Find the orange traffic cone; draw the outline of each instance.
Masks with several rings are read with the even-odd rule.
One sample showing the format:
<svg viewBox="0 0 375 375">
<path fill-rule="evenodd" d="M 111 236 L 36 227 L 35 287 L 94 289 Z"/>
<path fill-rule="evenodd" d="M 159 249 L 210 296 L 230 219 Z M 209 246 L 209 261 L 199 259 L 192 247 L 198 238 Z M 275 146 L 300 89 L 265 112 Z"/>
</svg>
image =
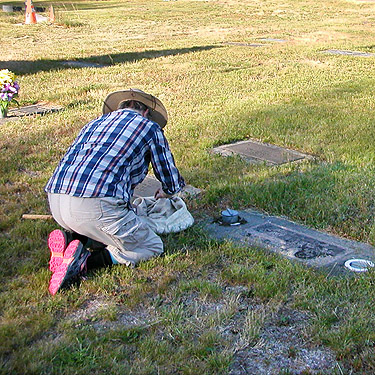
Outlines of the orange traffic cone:
<svg viewBox="0 0 375 375">
<path fill-rule="evenodd" d="M 52 5 L 50 5 L 49 10 L 49 21 L 50 23 L 54 23 L 55 21 L 55 17 L 54 10 Z"/>
<path fill-rule="evenodd" d="M 33 5 L 31 0 L 27 0 L 26 3 L 25 23 L 26 24 L 36 24 L 37 22 L 35 9 Z"/>
</svg>

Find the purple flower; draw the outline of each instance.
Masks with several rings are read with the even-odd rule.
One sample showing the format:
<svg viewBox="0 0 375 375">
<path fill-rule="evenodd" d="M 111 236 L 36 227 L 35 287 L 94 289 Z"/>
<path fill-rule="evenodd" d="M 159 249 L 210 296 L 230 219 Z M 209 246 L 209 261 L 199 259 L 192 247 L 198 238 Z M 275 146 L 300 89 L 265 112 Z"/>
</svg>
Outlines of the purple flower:
<svg viewBox="0 0 375 375">
<path fill-rule="evenodd" d="M 18 83 L 19 82 L 14 82 L 10 83 L 7 83 L 2 86 L 0 93 L 0 100 L 4 101 L 11 102 L 18 93 L 18 91 L 20 87 Z"/>
</svg>

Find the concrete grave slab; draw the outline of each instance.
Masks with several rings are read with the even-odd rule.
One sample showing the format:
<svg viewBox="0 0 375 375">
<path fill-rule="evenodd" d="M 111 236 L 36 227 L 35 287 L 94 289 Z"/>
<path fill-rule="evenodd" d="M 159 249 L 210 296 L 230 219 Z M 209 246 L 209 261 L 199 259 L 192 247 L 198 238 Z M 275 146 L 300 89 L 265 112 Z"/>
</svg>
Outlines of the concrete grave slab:
<svg viewBox="0 0 375 375">
<path fill-rule="evenodd" d="M 237 46 L 255 47 L 261 47 L 265 46 L 265 44 L 253 43 L 236 42 L 225 42 L 224 45 Z"/>
<path fill-rule="evenodd" d="M 47 103 L 38 103 L 36 104 L 22 107 L 16 108 L 9 110 L 8 115 L 12 117 L 14 116 L 19 117 L 38 114 L 43 114 L 56 112 L 62 110 L 63 108 L 62 106 L 58 106 Z"/>
<path fill-rule="evenodd" d="M 78 61 L 64 61 L 59 64 L 73 68 L 102 68 L 107 66 L 102 64 L 86 62 Z"/>
<path fill-rule="evenodd" d="M 237 155 L 254 164 L 265 163 L 268 165 L 279 165 L 300 160 L 307 158 L 312 159 L 311 155 L 304 154 L 297 151 L 265 143 L 257 142 L 258 141 L 249 140 L 220 146 L 213 149 L 212 152 L 224 156 L 232 156 Z"/>
<path fill-rule="evenodd" d="M 212 237 L 219 239 L 228 239 L 239 243 L 259 246 L 270 250 L 280 254 L 289 259 L 297 261 L 309 266 L 326 269 L 333 274 L 337 274 L 352 273 L 343 266 L 347 260 L 358 258 L 375 261 L 375 248 L 367 244 L 345 239 L 323 232 L 311 229 L 280 217 L 265 215 L 259 212 L 252 210 L 245 210 L 238 213 L 244 223 L 240 225 L 221 225 L 216 222 L 206 222 L 204 226 Z"/>
<path fill-rule="evenodd" d="M 257 40 L 265 42 L 270 42 L 283 43 L 287 41 L 283 39 L 271 38 L 260 38 Z"/>
<path fill-rule="evenodd" d="M 61 111 L 64 107 L 42 102 L 32 105 L 9 109 L 8 113 L 8 117 L 0 119 L 0 123 L 15 120 L 21 117 L 35 115 L 42 115 L 55 112 Z"/>
<path fill-rule="evenodd" d="M 161 188 L 161 184 L 154 176 L 150 175 L 145 178 L 143 182 L 136 187 L 133 198 L 140 197 L 148 197 L 153 196 L 157 189 Z M 187 185 L 182 192 L 178 193 L 181 198 L 194 197 L 200 194 L 201 190 L 190 185 Z"/>
<path fill-rule="evenodd" d="M 357 51 L 341 50 L 337 50 L 331 49 L 333 50 L 328 50 L 322 51 L 325 53 L 337 55 L 344 55 L 353 56 L 370 57 L 375 56 L 375 53 L 370 53 Z"/>
</svg>

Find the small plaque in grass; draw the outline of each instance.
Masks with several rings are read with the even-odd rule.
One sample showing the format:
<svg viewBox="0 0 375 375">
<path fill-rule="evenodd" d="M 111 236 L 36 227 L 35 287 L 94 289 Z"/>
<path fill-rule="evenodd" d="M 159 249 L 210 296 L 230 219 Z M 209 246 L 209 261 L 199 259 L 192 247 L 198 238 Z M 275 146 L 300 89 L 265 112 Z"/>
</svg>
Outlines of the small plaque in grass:
<svg viewBox="0 0 375 375">
<path fill-rule="evenodd" d="M 55 105 L 48 103 L 42 102 L 35 104 L 16 108 L 12 108 L 8 110 L 8 114 L 6 118 L 0 119 L 0 123 L 4 122 L 9 121 L 15 120 L 21 117 L 35 115 L 42 115 L 55 112 L 61 111 L 64 107 Z"/>
<path fill-rule="evenodd" d="M 40 114 L 42 115 L 47 113 L 51 113 L 55 112 L 60 111 L 64 108 L 61 106 L 52 105 L 47 103 L 37 103 L 37 104 L 10 109 L 8 112 L 8 116 L 11 117 L 21 117 L 31 115 Z"/>
<path fill-rule="evenodd" d="M 137 186 L 134 192 L 134 198 L 139 197 L 150 197 L 154 196 L 155 192 L 161 187 L 161 183 L 153 176 L 149 174 L 142 183 Z M 201 190 L 190 185 L 187 185 L 179 195 L 181 198 L 188 197 L 192 197 L 196 196 L 200 194 Z"/>
<path fill-rule="evenodd" d="M 254 47 L 262 47 L 266 45 L 264 44 L 254 43 L 236 42 L 225 42 L 224 45 L 237 46 Z"/>
<path fill-rule="evenodd" d="M 257 142 L 258 141 L 249 140 L 220 146 L 213 149 L 213 153 L 219 154 L 223 156 L 233 156 L 237 155 L 243 158 L 247 161 L 254 164 L 265 163 L 268 165 L 279 165 L 300 160 L 307 158 L 311 158 L 311 156 L 300 152 L 269 144 Z"/>
<path fill-rule="evenodd" d="M 326 50 L 322 52 L 335 55 L 360 56 L 358 57 L 370 57 L 375 56 L 375 53 L 370 53 L 357 51 L 343 50 L 337 50 L 334 49 L 330 50 Z"/>
<path fill-rule="evenodd" d="M 270 42 L 283 43 L 287 41 L 283 39 L 271 38 L 260 38 L 257 40 L 265 42 Z"/>
<path fill-rule="evenodd" d="M 76 61 L 65 61 L 61 62 L 61 65 L 67 66 L 73 68 L 102 68 L 107 66 L 97 63 L 90 62 Z"/>
</svg>

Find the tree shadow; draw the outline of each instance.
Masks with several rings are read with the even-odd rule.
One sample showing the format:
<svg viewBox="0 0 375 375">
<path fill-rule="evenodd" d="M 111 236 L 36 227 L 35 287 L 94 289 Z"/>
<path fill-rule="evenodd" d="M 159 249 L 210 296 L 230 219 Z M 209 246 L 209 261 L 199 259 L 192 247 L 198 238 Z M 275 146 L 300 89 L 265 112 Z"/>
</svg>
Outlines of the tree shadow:
<svg viewBox="0 0 375 375">
<path fill-rule="evenodd" d="M 78 69 L 90 67 L 93 68 L 100 68 L 107 67 L 127 62 L 134 62 L 146 59 L 153 59 L 161 57 L 178 55 L 209 50 L 223 47 L 218 45 L 209 45 L 205 46 L 195 46 L 191 47 L 161 50 L 146 50 L 142 52 L 128 52 L 96 56 L 92 56 L 85 58 L 80 58 L 75 60 L 71 64 L 66 60 L 39 59 L 34 61 L 24 60 L 10 60 L 8 61 L 0 60 L 0 69 L 10 69 L 18 75 L 22 75 L 33 74 L 42 71 L 49 71 L 67 69 Z"/>
<path fill-rule="evenodd" d="M 350 112 L 351 98 L 360 95 L 367 95 L 369 83 L 364 79 L 356 82 L 350 81 L 309 93 L 304 93 L 304 96 L 296 95 L 280 104 L 265 106 L 258 110 L 250 111 L 242 104 L 228 122 L 222 119 L 225 115 L 225 111 L 212 118 L 213 126 L 222 123 L 221 130 L 215 137 L 211 136 L 211 147 L 249 139 L 253 139 L 302 152 L 315 154 L 315 159 L 306 163 L 289 163 L 279 167 L 270 167 L 264 164 L 248 164 L 237 156 L 226 158 L 217 155 L 211 165 L 209 173 L 205 170 L 208 164 L 202 164 L 189 171 L 190 183 L 200 188 L 200 175 L 209 181 L 209 188 L 202 200 L 213 206 L 240 208 L 253 207 L 272 214 L 284 216 L 317 229 L 328 229 L 334 233 L 362 241 L 373 241 L 375 230 L 375 193 L 373 187 L 375 183 L 373 161 L 375 157 L 372 146 L 375 138 L 375 132 L 372 125 L 374 116 L 370 113 L 358 114 L 353 118 L 356 107 Z M 203 135 L 198 139 L 204 139 L 204 133 L 212 133 L 211 128 L 207 131 L 203 128 Z"/>
<path fill-rule="evenodd" d="M 375 49 L 375 45 L 364 45 L 359 47 L 360 49 L 364 49 L 366 51 L 374 51 Z"/>
<path fill-rule="evenodd" d="M 276 215 L 286 216 L 290 219 L 317 229 L 327 229 L 332 232 L 362 241 L 375 239 L 375 174 L 373 144 L 374 136 L 372 114 L 368 114 L 355 124 L 348 114 L 348 105 L 338 106 L 337 101 L 344 103 L 354 95 L 368 92 L 368 83 L 364 77 L 363 81 L 341 83 L 316 91 L 307 91 L 281 103 L 266 105 L 259 109 L 250 110 L 242 102 L 229 118 L 227 111 L 216 111 L 206 117 L 206 127 L 199 120 L 189 127 L 189 122 L 180 130 L 176 128 L 171 148 L 178 155 L 187 154 L 192 163 L 181 170 L 188 183 L 205 190 L 205 194 L 199 200 L 199 206 L 207 210 L 219 210 L 227 206 L 237 209 L 251 207 Z M 4 194 L 3 205 L 7 205 L 7 212 L 11 212 L 10 219 L 2 225 L 7 231 L 23 212 L 45 212 L 44 201 L 41 201 L 44 171 L 57 163 L 65 149 L 62 144 L 68 147 L 67 130 L 62 121 L 60 126 L 33 127 L 31 131 L 0 139 L 2 150 L 0 157 Z M 200 143 L 204 142 L 204 148 L 250 138 L 256 139 L 279 146 L 295 149 L 298 144 L 298 151 L 307 152 L 313 148 L 318 157 L 314 162 L 289 164 L 281 167 L 268 167 L 264 165 L 251 165 L 237 158 L 205 155 L 200 149 Z M 209 91 L 201 97 L 202 104 L 213 100 Z M 68 130 L 78 134 L 78 122 Z M 30 176 L 35 174 L 39 181 L 30 182 Z M 213 133 L 213 126 L 221 130 Z M 190 135 L 186 142 L 184 132 Z"/>
</svg>

